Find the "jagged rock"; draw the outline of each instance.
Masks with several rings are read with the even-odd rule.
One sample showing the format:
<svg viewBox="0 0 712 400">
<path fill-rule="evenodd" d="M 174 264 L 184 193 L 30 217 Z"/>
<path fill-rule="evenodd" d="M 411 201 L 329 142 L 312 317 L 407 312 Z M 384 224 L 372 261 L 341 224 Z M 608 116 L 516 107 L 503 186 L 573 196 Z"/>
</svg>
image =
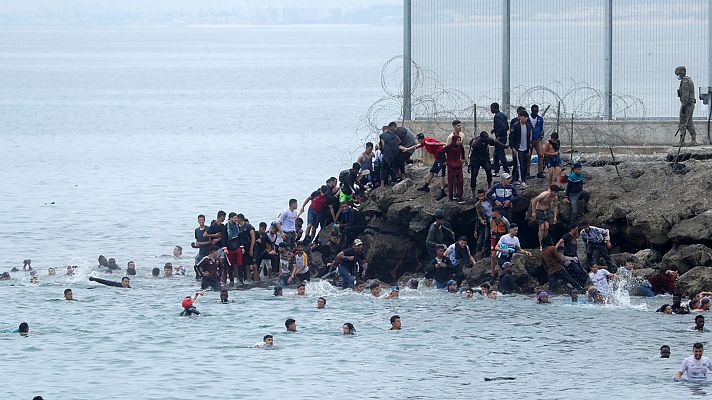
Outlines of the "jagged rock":
<svg viewBox="0 0 712 400">
<path fill-rule="evenodd" d="M 668 234 L 668 236 L 674 243 L 697 243 L 704 242 L 708 243 L 712 242 L 712 210 L 708 210 L 692 218 L 681 221 L 674 225 Z"/>
<path fill-rule="evenodd" d="M 612 165 L 599 167 L 583 166 L 587 179 L 585 187 L 591 192 L 590 202 L 580 201 L 578 222 L 588 221 L 593 225 L 610 229 L 614 246 L 611 252 L 613 257 L 622 263 L 631 256 L 636 260 L 634 272 L 643 271 L 640 267 L 654 267 L 661 257 L 658 252 L 672 249 L 660 267 L 677 266 L 682 273 L 698 265 L 712 265 L 712 250 L 704 246 L 691 249 L 684 247 L 694 239 L 712 238 L 707 218 L 712 207 L 712 183 L 708 172 L 712 167 L 712 161 L 688 161 L 688 174 L 676 175 L 667 162 L 648 160 L 643 164 L 632 159 L 619 162 L 620 179 Z M 366 242 L 369 273 L 372 277 L 391 276 L 392 271 L 399 275 L 404 272 L 420 270 L 429 260 L 425 253 L 425 236 L 438 208 L 443 209 L 446 219 L 456 234 L 472 238 L 475 218 L 474 204 L 433 199 L 438 189 L 437 181 L 431 184 L 431 192 L 425 193 L 414 190 L 428 170 L 427 166 L 414 164 L 406 167 L 407 182 L 394 191 L 392 187 L 379 188 L 372 191 L 360 208 L 367 218 L 368 226 L 362 238 Z M 525 248 L 537 247 L 536 226 L 524 220 L 531 199 L 546 189 L 546 179 L 531 179 L 526 189 L 520 191 L 520 200 L 514 204 L 511 221 L 520 225 L 520 239 Z M 545 283 L 546 277 L 537 251 L 535 256 L 515 260 L 515 267 L 523 265 L 528 275 L 526 283 L 529 290 L 533 290 L 536 284 Z M 560 202 L 559 222 L 550 227 L 550 236 L 556 241 L 567 231 L 570 219 L 570 205 Z M 490 279 L 488 258 L 474 266 L 467 279 L 477 284 Z M 470 182 L 466 173 L 464 185 L 466 198 L 469 194 Z M 486 187 L 484 174 L 480 174 L 476 187 Z M 584 252 L 584 245 L 579 242 L 579 252 Z M 570 167 L 564 167 L 564 174 L 568 174 Z M 695 236 L 685 232 L 688 227 Z M 616 256 L 620 252 L 634 253 Z M 645 248 L 644 253 L 635 253 Z"/>
<path fill-rule="evenodd" d="M 402 194 L 406 192 L 410 186 L 412 186 L 413 181 L 409 178 L 407 178 L 394 185 L 392 189 L 394 193 L 398 194 Z"/>
<path fill-rule="evenodd" d="M 657 272 L 657 270 L 653 268 L 642 268 L 640 269 L 635 269 L 632 271 L 632 275 L 636 277 L 644 278 Z"/>
<path fill-rule="evenodd" d="M 688 271 L 677 279 L 675 285 L 676 285 L 676 289 L 683 293 L 695 293 L 703 291 L 712 291 L 712 269 L 704 266 L 696 266 Z"/>
<path fill-rule="evenodd" d="M 655 263 L 659 262 L 662 258 L 662 255 L 657 251 L 653 249 L 643 249 L 634 254 L 634 257 L 641 261 L 645 266 L 650 266 Z"/>
<path fill-rule="evenodd" d="M 689 270 L 697 266 L 712 266 L 712 249 L 706 246 L 699 244 L 693 245 L 681 245 L 674 248 L 666 254 L 662 259 L 662 264 L 664 268 L 677 267 L 680 274 L 683 274 Z"/>
</svg>

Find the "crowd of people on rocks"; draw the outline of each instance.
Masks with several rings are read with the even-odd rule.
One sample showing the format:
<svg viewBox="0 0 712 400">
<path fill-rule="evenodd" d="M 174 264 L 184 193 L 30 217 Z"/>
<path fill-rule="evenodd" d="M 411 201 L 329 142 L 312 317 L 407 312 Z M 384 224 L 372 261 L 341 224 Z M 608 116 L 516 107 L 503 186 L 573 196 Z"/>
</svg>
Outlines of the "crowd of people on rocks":
<svg viewBox="0 0 712 400">
<path fill-rule="evenodd" d="M 609 254 L 612 244 L 609 230 L 579 220 L 579 203 L 589 200 L 591 194 L 586 188 L 586 175 L 580 163 L 573 163 L 568 174 L 564 174 L 557 131 L 544 138 L 544 120 L 537 105 L 517 108 L 516 117 L 509 121 L 496 102 L 490 106 L 494 121 L 492 132 L 482 131 L 467 142 L 459 120 L 452 121 L 452 131 L 443 142 L 433 137 L 417 134 L 393 122 L 382 128 L 377 146 L 369 142 L 350 168 L 330 177 L 301 201 L 292 197 L 274 220 L 253 225 L 243 213 L 218 211 L 209 223 L 205 215 L 198 215 L 192 245 L 197 251 L 193 271 L 166 262 L 162 275 L 194 275 L 202 290 L 181 300 L 182 316 L 201 315 L 194 303 L 208 289 L 219 291 L 221 302 L 228 302 L 228 288 L 249 283 L 274 282 L 274 296 L 280 296 L 287 285 L 297 288 L 297 295 L 304 294 L 305 284 L 313 278 L 329 279 L 342 288 L 364 293 L 369 275 L 364 243 L 359 237 L 366 228 L 366 219 L 358 207 L 372 191 L 401 181 L 416 149 L 421 148 L 432 156 L 432 165 L 417 191 L 428 193 L 437 177 L 435 201 L 473 202 L 476 218 L 471 235 L 456 236 L 446 220 L 444 210 L 438 209 L 424 241 L 428 259 L 423 271 L 434 287 L 471 298 L 476 294 L 495 300 L 498 294 L 523 293 L 514 271 L 514 254 L 533 257 L 532 253 L 522 247 L 512 213 L 531 179 L 546 179 L 546 190 L 530 198 L 529 214 L 538 227 L 539 257 L 548 277 L 548 287 L 536 294 L 535 302 L 549 303 L 549 295 L 561 287 L 570 294 L 574 302 L 612 303 L 610 280 L 631 279 L 632 262 L 620 267 L 614 264 Z M 672 304 L 663 304 L 657 312 L 669 314 L 709 311 L 711 292 L 694 293 L 686 303 L 675 289 L 677 270 L 671 269 L 639 280 L 637 284 L 643 295 L 673 294 Z M 488 258 L 491 279 L 477 287 L 465 287 L 467 269 Z M 136 274 L 135 262 L 129 260 L 124 278 L 117 281 L 90 276 L 88 280 L 104 285 L 131 289 L 130 277 Z M 560 223 L 560 208 L 570 206 L 569 231 L 560 237 L 551 238 L 550 227 Z M 394 286 L 385 294 L 380 293 L 386 285 L 376 281 L 367 286 L 372 296 L 397 300 L 401 288 Z M 121 270 L 114 259 L 101 255 L 98 264 L 109 272 Z M 469 173 L 471 195 L 467 199 L 464 192 L 464 172 Z M 579 260 L 578 239 L 585 245 L 586 260 Z M 343 334 L 354 334 L 355 327 L 350 322 L 343 325 Z M 698 316 L 694 330 L 704 330 L 704 317 Z M 290 319 L 285 322 L 288 331 L 296 331 L 296 321 Z M 484 171 L 486 183 L 478 188 L 479 169 Z M 176 246 L 173 257 L 182 258 L 182 247 Z M 403 283 L 417 289 L 418 280 L 412 279 Z M 64 299 L 73 300 L 72 289 L 66 289 Z M 26 260 L 22 269 L 32 271 L 31 260 Z M 327 300 L 320 296 L 317 307 L 324 308 Z M 534 153 L 536 173 L 529 171 Z M 152 276 L 160 276 L 162 270 L 153 267 Z M 73 275 L 75 266 L 67 266 L 67 275 Z M 272 343 L 273 337 L 266 335 L 263 344 Z M 32 282 L 37 282 L 37 272 L 31 272 Z M 57 272 L 51 267 L 47 274 L 53 276 Z M 0 279 L 11 279 L 6 271 Z M 512 162 L 511 170 L 507 154 L 508 148 Z M 578 294 L 585 294 L 586 300 L 579 300 Z M 400 330 L 400 316 L 394 316 L 397 321 Z M 320 262 L 313 260 L 316 252 Z"/>
</svg>

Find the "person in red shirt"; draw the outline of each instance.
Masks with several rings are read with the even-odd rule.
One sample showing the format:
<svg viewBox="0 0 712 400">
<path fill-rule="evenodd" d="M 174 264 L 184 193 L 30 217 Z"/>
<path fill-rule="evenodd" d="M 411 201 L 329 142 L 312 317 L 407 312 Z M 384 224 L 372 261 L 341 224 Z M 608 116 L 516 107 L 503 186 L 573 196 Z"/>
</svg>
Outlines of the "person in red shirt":
<svg viewBox="0 0 712 400">
<path fill-rule="evenodd" d="M 440 186 L 441 190 L 439 198 L 445 197 L 445 176 L 446 168 L 445 163 L 440 154 L 446 144 L 432 137 L 425 137 L 422 133 L 417 135 L 417 144 L 408 148 L 409 149 L 414 149 L 423 148 L 434 157 L 434 162 L 429 172 L 425 178 L 425 183 L 417 189 L 418 191 L 429 192 L 429 185 L 435 175 L 440 176 Z"/>
<path fill-rule="evenodd" d="M 462 167 L 465 159 L 464 148 L 462 144 L 462 138 L 459 136 L 454 136 L 452 143 L 445 147 L 444 151 L 448 175 L 448 197 L 451 201 L 455 200 L 458 201 L 462 199 L 463 193 L 463 186 L 464 180 Z"/>
</svg>

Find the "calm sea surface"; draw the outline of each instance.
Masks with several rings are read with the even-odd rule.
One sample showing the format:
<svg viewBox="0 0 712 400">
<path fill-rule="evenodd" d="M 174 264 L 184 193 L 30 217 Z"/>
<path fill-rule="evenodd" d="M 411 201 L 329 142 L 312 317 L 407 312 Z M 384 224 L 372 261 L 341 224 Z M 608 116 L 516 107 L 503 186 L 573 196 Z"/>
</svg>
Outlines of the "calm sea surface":
<svg viewBox="0 0 712 400">
<path fill-rule="evenodd" d="M 644 398 L 651 399 L 688 398 L 712 389 L 670 383 L 672 374 L 695 341 L 710 337 L 685 331 L 692 322 L 691 316 L 660 317 L 651 310 L 670 299 L 620 299 L 619 306 L 572 306 L 560 297 L 552 305 L 538 306 L 528 297 L 468 300 L 433 290 L 404 291 L 400 300 L 388 301 L 333 289 L 327 283 L 310 283 L 304 299 L 287 290 L 284 298 L 273 298 L 269 290 L 232 291 L 230 304 L 219 304 L 214 292 L 197 301 L 203 317 L 179 318 L 179 300 L 197 287 L 191 278 L 150 279 L 150 269 L 169 261 L 191 267 L 190 257 L 178 262 L 166 256 L 179 243 L 188 255 L 197 213 L 213 216 L 218 209 L 245 213 L 253 223 L 273 220 L 292 196 L 300 200 L 351 161 L 350 144 L 362 113 L 381 96 L 380 67 L 401 49 L 399 29 L 362 27 L 282 28 L 265 27 L 57 31 L 0 31 L 0 176 L 2 184 L 0 244 L 0 273 L 31 257 L 41 282 L 30 286 L 28 275 L 21 272 L 0 284 L 4 302 L 0 316 L 0 370 L 4 374 L 2 399 L 27 399 L 42 393 L 46 399 L 407 398 L 526 398 L 557 399 Z M 98 254 L 116 258 L 120 266 L 135 259 L 139 271 L 130 291 L 89 285 L 87 275 L 105 276 L 94 270 Z M 47 277 L 47 267 L 71 264 L 80 265 L 77 277 Z M 275 350 L 249 348 L 269 332 L 275 335 Z M 21 338 L 13 331 L 22 320 L 31 324 L 31 337 Z M 400 314 L 404 330 L 389 331 L 388 317 Z M 357 326 L 355 337 L 340 336 L 341 325 L 348 321 Z M 670 361 L 655 358 L 664 342 L 673 348 Z M 300 332 L 285 334 L 284 319 L 296 318 Z M 79 302 L 60 301 L 66 287 L 72 287 Z M 316 310 L 316 298 L 321 295 L 328 299 L 326 310 Z M 504 376 L 515 380 L 485 382 L 483 378 Z"/>
</svg>

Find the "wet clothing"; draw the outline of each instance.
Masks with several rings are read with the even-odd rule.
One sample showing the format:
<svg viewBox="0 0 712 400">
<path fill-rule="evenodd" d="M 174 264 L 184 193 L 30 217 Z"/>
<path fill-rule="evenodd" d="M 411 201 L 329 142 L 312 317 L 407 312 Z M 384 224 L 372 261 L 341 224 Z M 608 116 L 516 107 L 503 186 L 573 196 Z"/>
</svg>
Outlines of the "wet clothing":
<svg viewBox="0 0 712 400">
<path fill-rule="evenodd" d="M 338 219 L 339 219 L 340 229 L 343 239 L 342 244 L 343 247 L 347 247 L 351 245 L 358 235 L 360 235 L 366 228 L 366 222 L 362 213 L 356 209 L 349 207 L 341 212 Z"/>
<path fill-rule="evenodd" d="M 426 268 L 426 276 L 435 280 L 437 288 L 445 288 L 448 282 L 452 277 L 455 270 L 449 258 L 447 257 L 443 257 L 441 258 L 435 257 Z M 444 264 L 444 267 L 437 267 L 438 264 Z"/>
<path fill-rule="evenodd" d="M 112 281 L 100 278 L 93 277 L 89 277 L 89 280 L 103 285 L 123 288 L 123 286 L 121 282 Z M 126 288 L 130 288 L 130 284 L 129 286 Z"/>
<path fill-rule="evenodd" d="M 216 222 L 218 221 L 213 221 L 207 231 L 207 233 L 212 235 L 217 233 L 221 233 L 221 239 L 215 244 L 218 248 L 227 246 L 227 226 L 224 224 L 220 224 Z"/>
<path fill-rule="evenodd" d="M 487 193 L 487 198 L 495 205 L 497 200 L 504 204 L 506 201 L 510 201 L 511 205 L 510 203 L 507 207 L 503 206 L 502 213 L 507 219 L 511 219 L 511 214 L 512 204 L 519 198 L 519 194 L 516 188 L 511 184 L 505 186 L 500 182 L 493 185 Z"/>
<path fill-rule="evenodd" d="M 604 269 L 598 269 L 597 273 L 589 272 L 589 279 L 591 282 L 602 295 L 608 296 L 610 292 L 610 288 L 608 282 L 608 276 L 611 275 L 610 272 Z"/>
<path fill-rule="evenodd" d="M 666 293 L 671 294 L 675 293 L 676 288 L 675 285 L 675 281 L 674 277 L 663 272 L 655 275 L 650 275 L 647 279 L 651 286 L 651 288 L 655 293 L 660 294 Z"/>
<path fill-rule="evenodd" d="M 196 307 L 191 305 L 190 307 L 186 307 L 180 314 L 180 316 L 186 316 L 197 315 L 201 315 L 201 314 L 196 308 Z"/>
<path fill-rule="evenodd" d="M 240 230 L 237 224 L 230 221 L 226 224 L 228 233 L 227 236 L 227 246 L 228 250 L 233 251 L 238 250 L 241 244 L 240 239 Z"/>
<path fill-rule="evenodd" d="M 515 278 L 512 272 L 507 270 L 503 272 L 498 276 L 498 289 L 501 293 L 505 294 L 516 293 L 522 293 L 522 289 L 516 283 Z"/>
<path fill-rule="evenodd" d="M 683 360 L 682 364 L 679 371 L 687 374 L 687 380 L 692 381 L 699 382 L 707 380 L 707 372 L 712 370 L 712 362 L 709 358 L 705 356 L 701 356 L 700 360 L 698 360 L 692 355 Z"/>
</svg>

